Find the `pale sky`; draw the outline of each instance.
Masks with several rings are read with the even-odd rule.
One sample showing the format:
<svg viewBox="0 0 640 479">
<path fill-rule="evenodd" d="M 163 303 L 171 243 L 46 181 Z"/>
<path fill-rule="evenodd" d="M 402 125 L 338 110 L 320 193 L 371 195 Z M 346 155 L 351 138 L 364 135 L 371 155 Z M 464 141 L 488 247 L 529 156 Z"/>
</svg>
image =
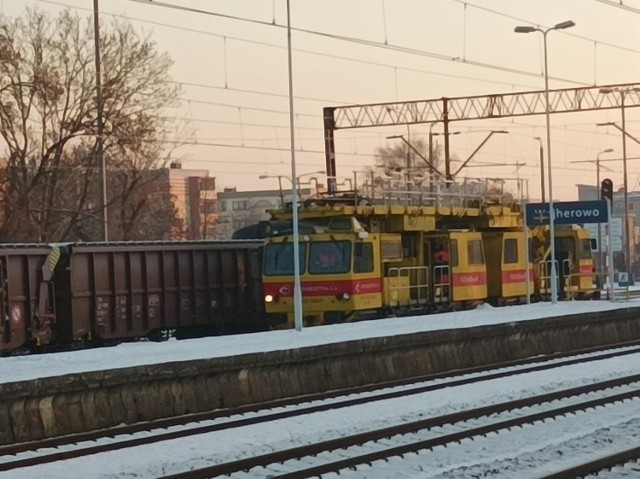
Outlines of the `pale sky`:
<svg viewBox="0 0 640 479">
<path fill-rule="evenodd" d="M 572 19 L 577 25 L 569 30 L 548 33 L 549 88 L 562 88 L 640 82 L 640 0 L 596 0 L 290 0 L 292 35 L 296 162 L 298 175 L 325 169 L 322 107 L 491 94 L 544 89 L 542 34 L 514 34 L 515 25 L 548 27 Z M 217 179 L 219 188 L 236 186 L 239 190 L 277 188 L 277 180 L 258 180 L 262 174 L 291 176 L 287 55 L 286 0 L 170 0 L 148 3 L 132 0 L 100 0 L 104 23 L 111 14 L 127 16 L 136 28 L 151 35 L 161 51 L 166 51 L 175 61 L 171 76 L 182 84 L 181 107 L 167 113 L 171 116 L 188 119 L 195 132 L 194 144 L 180 147 L 174 155 L 184 158 L 184 168 L 208 168 Z M 540 198 L 539 142 L 533 137 L 545 137 L 544 116 L 453 123 L 450 129 L 461 133 L 451 137 L 451 152 L 464 161 L 493 129 L 508 130 L 508 135 L 494 135 L 474 157 L 462 176 L 526 178 L 531 198 Z M 620 122 L 620 111 L 612 110 L 593 113 L 552 115 L 553 197 L 564 200 L 577 200 L 576 183 L 596 184 L 596 165 L 574 161 L 596 160 L 597 153 L 612 147 L 615 153 L 601 155 L 601 160 L 622 158 L 622 135 L 614 128 L 595 127 L 597 122 Z M 339 177 L 348 177 L 374 163 L 373 150 L 388 143 L 388 135 L 401 134 L 426 138 L 430 125 L 415 125 L 407 132 L 407 127 L 342 130 L 336 131 L 336 164 Z M 91 15 L 93 0 L 0 0 L 0 8 L 5 15 L 19 15 L 27 5 L 55 13 L 69 6 L 81 15 Z M 640 187 L 640 144 L 627 141 L 628 179 L 631 191 Z M 623 186 L 622 161 L 601 163 L 614 171 L 601 170 L 601 177 L 610 176 L 616 188 Z M 640 139 L 640 109 L 627 108 L 627 131 Z M 209 13 L 192 13 L 160 5 L 192 7 Z M 480 167 L 486 162 L 503 163 L 497 167 Z"/>
</svg>

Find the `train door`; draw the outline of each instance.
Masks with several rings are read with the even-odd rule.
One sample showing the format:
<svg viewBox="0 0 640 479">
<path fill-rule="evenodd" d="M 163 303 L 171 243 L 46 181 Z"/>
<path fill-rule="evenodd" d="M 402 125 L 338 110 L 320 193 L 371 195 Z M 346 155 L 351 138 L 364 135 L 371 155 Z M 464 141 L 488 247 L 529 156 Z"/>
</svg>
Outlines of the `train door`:
<svg viewBox="0 0 640 479">
<path fill-rule="evenodd" d="M 9 307 L 8 293 L 6 285 L 7 285 L 6 274 L 6 262 L 2 261 L 0 264 L 0 312 L 2 312 L 2 316 L 0 326 L 0 351 L 11 346 L 11 330 L 10 317 L 8 313 Z"/>
<path fill-rule="evenodd" d="M 594 291 L 594 272 L 589 233 L 585 230 L 572 228 L 571 230 L 561 231 L 556 237 L 556 258 L 558 266 L 559 284 L 559 296 L 562 298 L 575 298 Z"/>
<path fill-rule="evenodd" d="M 450 273 L 452 250 L 452 244 L 448 235 L 428 236 L 424 244 L 424 252 L 425 264 L 428 264 L 427 273 L 427 282 L 429 286 L 429 295 L 433 303 L 437 304 L 448 303 L 451 299 L 451 277 Z"/>
<path fill-rule="evenodd" d="M 575 254 L 575 247 L 572 236 L 564 233 L 556 234 L 555 243 L 555 254 L 558 276 L 558 292 L 559 298 L 566 298 L 571 289 L 572 275 L 572 270 L 574 266 Z"/>
<path fill-rule="evenodd" d="M 527 291 L 527 275 L 529 280 L 529 290 L 533 293 L 534 277 L 534 270 L 531 264 L 527 273 L 527 256 L 529 248 L 525 247 L 525 238 L 523 233 L 519 231 L 510 231 L 506 232 L 484 234 L 487 269 L 487 280 L 488 296 L 493 303 L 502 304 L 526 297 Z"/>
<path fill-rule="evenodd" d="M 493 304 L 499 304 L 501 296 L 503 298 L 503 279 L 502 281 L 504 261 L 503 260 L 504 253 L 503 234 L 499 232 L 487 232 L 482 234 L 485 250 L 485 259 L 487 267 L 487 293 L 489 301 Z"/>
<path fill-rule="evenodd" d="M 592 253 L 592 240 L 588 231 L 586 230 L 579 230 L 577 234 L 579 256 L 578 261 L 579 285 L 579 290 L 588 294 L 595 294 L 597 289 L 599 295 L 599 288 L 595 288 L 597 283 L 596 278 L 593 258 Z"/>
<path fill-rule="evenodd" d="M 450 265 L 451 269 L 450 278 L 452 287 L 451 300 L 455 302 L 483 301 L 487 296 L 487 270 L 485 260 L 484 246 L 481 232 L 450 232 Z"/>
</svg>

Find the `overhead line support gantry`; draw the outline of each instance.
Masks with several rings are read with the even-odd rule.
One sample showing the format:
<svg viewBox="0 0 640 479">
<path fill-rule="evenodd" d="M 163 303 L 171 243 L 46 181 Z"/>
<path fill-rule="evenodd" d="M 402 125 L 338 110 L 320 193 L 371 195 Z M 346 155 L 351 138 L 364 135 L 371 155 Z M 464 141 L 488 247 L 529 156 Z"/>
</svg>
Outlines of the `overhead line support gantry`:
<svg viewBox="0 0 640 479">
<path fill-rule="evenodd" d="M 323 108 L 326 170 L 329 192 L 336 192 L 336 176 L 334 131 L 341 129 L 391 126 L 435 123 L 442 122 L 444 130 L 445 178 L 451 181 L 449 141 L 449 123 L 454 121 L 503 118 L 546 114 L 545 90 L 525 92 L 437 99 L 330 107 Z M 561 113 L 580 112 L 621 108 L 621 95 L 605 95 L 599 91 L 605 89 L 624 89 L 634 92 L 625 95 L 625 108 L 640 106 L 640 91 L 632 91 L 640 87 L 640 83 L 624 84 L 549 90 L 550 113 Z"/>
</svg>

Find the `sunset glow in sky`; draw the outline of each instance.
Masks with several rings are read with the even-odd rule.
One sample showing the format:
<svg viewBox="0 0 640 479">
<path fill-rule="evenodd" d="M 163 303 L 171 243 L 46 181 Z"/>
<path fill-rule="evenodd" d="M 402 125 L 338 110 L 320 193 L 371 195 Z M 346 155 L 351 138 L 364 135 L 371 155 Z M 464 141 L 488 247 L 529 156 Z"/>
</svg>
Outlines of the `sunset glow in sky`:
<svg viewBox="0 0 640 479">
<path fill-rule="evenodd" d="M 547 35 L 550 89 L 640 82 L 640 0 L 568 0 L 556 1 L 470 0 L 290 0 L 292 36 L 294 111 L 297 174 L 325 169 L 322 107 L 544 90 L 542 34 L 514 34 L 515 25 L 547 27 L 572 19 L 577 26 Z M 209 169 L 221 188 L 235 186 L 240 190 L 277 188 L 277 179 L 258 180 L 259 175 L 291 175 L 287 54 L 286 0 L 168 0 L 156 3 L 139 0 L 101 0 L 102 24 L 107 25 L 113 15 L 126 16 L 139 31 L 149 35 L 175 62 L 171 76 L 182 85 L 180 106 L 167 112 L 168 116 L 188 120 L 195 135 L 173 152 L 172 158 L 181 158 L 185 168 Z M 539 136 L 546 144 L 544 114 L 534 117 L 458 122 L 450 128 L 461 133 L 451 137 L 451 154 L 464 161 L 492 130 L 506 130 L 509 134 L 492 136 L 464 170 L 467 177 L 526 178 L 531 198 L 540 198 Z M 596 184 L 596 166 L 587 162 L 609 147 L 616 151 L 601 156 L 616 189 L 622 185 L 622 141 L 620 132 L 612 127 L 596 127 L 596 123 L 620 122 L 620 111 L 610 110 L 591 113 L 551 115 L 554 199 L 577 200 L 576 183 Z M 430 125 L 344 130 L 336 132 L 336 163 L 339 177 L 348 177 L 375 163 L 374 150 L 389 143 L 386 136 L 401 135 L 427 139 Z M 7 16 L 19 15 L 28 7 L 55 13 L 68 7 L 81 16 L 92 15 L 93 0 L 0 0 L 0 10 Z M 627 141 L 629 189 L 640 190 L 640 144 Z M 628 134 L 640 138 L 640 110 L 628 107 L 626 114 Z M 432 129 L 441 133 L 441 124 Z M 197 13 L 180 7 L 199 9 Z"/>
</svg>

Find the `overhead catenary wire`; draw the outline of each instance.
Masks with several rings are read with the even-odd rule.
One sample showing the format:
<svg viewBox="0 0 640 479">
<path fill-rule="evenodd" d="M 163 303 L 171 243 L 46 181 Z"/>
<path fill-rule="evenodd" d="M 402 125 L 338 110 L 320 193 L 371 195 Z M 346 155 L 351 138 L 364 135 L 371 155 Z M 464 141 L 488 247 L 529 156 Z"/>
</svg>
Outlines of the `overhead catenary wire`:
<svg viewBox="0 0 640 479">
<path fill-rule="evenodd" d="M 224 90 L 237 91 L 237 89 L 231 88 L 232 89 L 227 88 L 231 85 L 227 85 L 227 78 L 225 74 L 225 86 L 216 86 L 212 85 L 204 86 L 204 88 L 214 88 Z M 255 90 L 255 93 L 259 95 L 269 95 L 283 97 L 286 95 L 282 94 L 265 92 L 260 92 L 259 90 Z M 273 13 L 273 18 L 270 19 L 270 22 L 262 22 L 260 23 L 271 27 L 279 25 L 275 25 L 275 10 Z M 327 103 L 331 100 L 316 99 L 314 98 L 306 98 L 312 101 L 321 101 Z M 459 75 L 458 78 L 465 79 L 473 80 L 477 80 L 477 78 L 471 77 L 466 78 L 464 75 Z M 473 4 L 468 4 L 472 8 L 478 8 L 488 10 L 483 7 Z M 490 12 L 493 14 L 505 16 L 509 16 L 498 11 Z M 401 66 L 397 67 L 391 67 L 388 65 L 380 64 L 380 66 L 385 66 L 388 68 L 394 68 L 405 69 Z M 188 102 L 190 101 L 199 102 L 199 100 L 190 98 L 183 100 Z M 635 53 L 640 53 L 636 50 L 621 48 L 631 52 Z M 320 115 L 313 115 L 309 114 L 308 117 L 311 118 L 318 118 Z M 465 3 L 457 0 L 451 0 L 465 5 L 465 9 L 467 8 Z M 243 126 L 254 126 L 250 124 L 243 121 Z M 233 107 L 232 105 L 211 105 L 216 106 Z M 143 3 L 150 4 L 150 2 L 140 1 L 135 2 L 143 4 Z M 243 20 L 242 17 L 234 17 L 234 19 Z M 385 34 L 385 43 L 388 43 L 388 39 Z M 60 4 L 60 2 L 44 2 L 47 3 L 55 3 Z M 275 111 L 271 111 L 270 113 L 280 114 Z M 243 39 L 239 39 L 239 41 L 247 41 L 249 40 Z M 202 104 L 206 104 L 206 100 L 202 100 Z M 355 61 L 352 59 L 344 58 L 349 61 Z M 529 20 L 523 19 L 519 20 L 526 22 Z M 423 72 L 429 74 L 435 74 L 432 72 Z M 539 76 L 539 73 L 531 75 L 534 76 Z M 317 52 L 312 52 L 315 54 L 322 54 Z M 462 58 L 466 57 L 466 51 Z M 598 43 L 606 44 L 606 42 L 600 42 Z M 277 48 L 284 48 L 281 46 L 277 46 Z M 171 26 L 177 28 L 183 29 L 180 27 Z M 325 56 L 334 56 L 328 54 Z M 616 48 L 615 44 L 612 48 Z M 309 130 L 313 130 L 313 128 L 309 128 Z M 262 42 L 254 42 L 257 43 L 264 43 Z M 507 81 L 502 83 L 507 84 Z M 334 102 L 335 105 L 339 102 Z M 232 38 L 230 37 L 223 37 L 226 38 Z M 605 1 L 600 3 L 606 3 Z M 197 32 L 200 33 L 205 33 L 203 32 Z M 161 3 L 166 3 L 165 1 Z M 134 1 L 130 0 L 128 1 Z M 156 3 L 158 2 L 153 2 Z M 267 110 L 269 109 L 264 109 Z M 227 123 L 230 124 L 232 123 Z M 235 125 L 238 126 L 240 125 Z M 274 125 L 269 125 L 272 126 Z M 514 126 L 517 127 L 519 126 Z"/>
<path fill-rule="evenodd" d="M 533 85 L 521 83 L 515 84 L 511 82 L 502 81 L 491 78 L 480 78 L 476 76 L 470 76 L 460 75 L 389 64 L 339 55 L 320 52 L 305 49 L 296 48 L 292 49 L 297 53 L 302 53 L 330 58 L 343 60 L 355 63 L 364 64 L 386 68 L 397 68 L 402 71 L 419 73 L 447 78 L 453 78 L 491 84 L 502 85 L 510 87 L 517 86 L 523 88 L 530 89 L 537 88 Z M 127 19 L 133 21 L 201 34 L 218 38 L 281 49 L 287 48 L 277 44 L 226 35 L 217 34 L 212 32 L 185 27 L 129 16 L 114 14 L 107 12 L 103 12 L 102 15 L 108 15 L 117 18 Z M 67 7 L 82 11 L 88 11 L 88 9 L 71 5 L 53 0 L 36 0 L 37 2 Z M 340 104 L 345 104 L 345 102 L 337 100 L 312 98 L 307 98 L 295 96 L 296 100 L 301 99 L 305 99 L 327 103 Z M 210 86 L 210 88 L 216 88 L 234 90 L 238 90 L 221 86 Z M 268 95 L 275 95 L 267 92 L 248 91 L 250 92 Z M 286 96 L 286 94 L 274 94 L 278 96 Z M 539 76 L 534 73 L 530 73 L 531 76 Z M 276 23 L 272 26 L 278 26 Z"/>
</svg>

